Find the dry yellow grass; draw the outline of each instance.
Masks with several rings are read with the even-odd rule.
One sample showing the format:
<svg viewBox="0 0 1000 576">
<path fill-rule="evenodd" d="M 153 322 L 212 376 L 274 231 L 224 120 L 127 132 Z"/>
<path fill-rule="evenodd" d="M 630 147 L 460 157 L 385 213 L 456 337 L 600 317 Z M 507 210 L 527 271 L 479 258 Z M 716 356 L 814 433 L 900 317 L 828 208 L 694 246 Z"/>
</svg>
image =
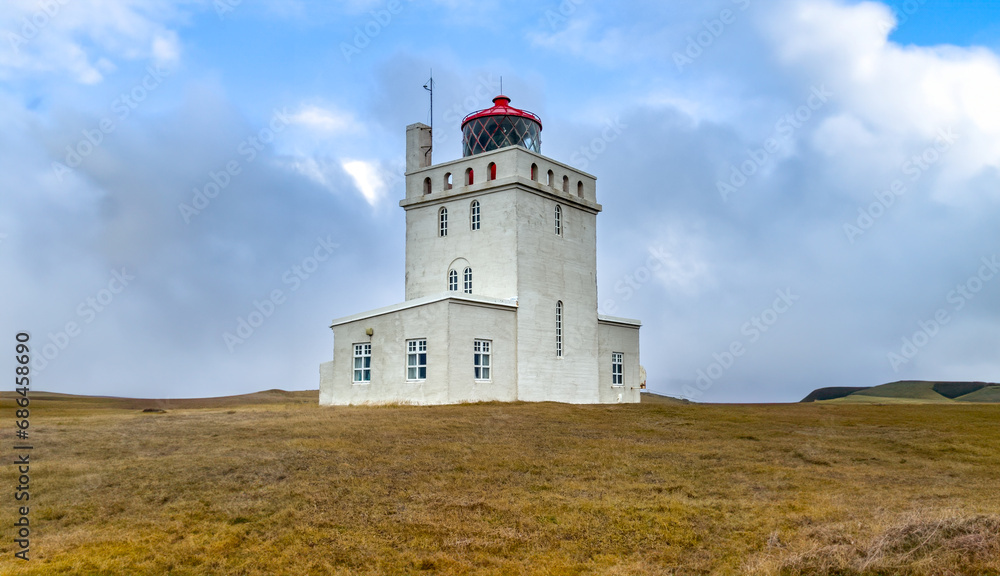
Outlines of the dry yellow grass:
<svg viewBox="0 0 1000 576">
<path fill-rule="evenodd" d="M 571 575 L 706 574 L 1000 574 L 1000 405 L 686 405 L 658 402 L 627 406 L 573 406 L 554 404 L 486 404 L 434 407 L 318 407 L 313 394 L 275 395 L 256 403 L 166 404 L 166 414 L 142 413 L 143 403 L 38 397 L 32 404 L 33 457 L 31 514 L 33 535 L 31 563 L 14 560 L 9 528 L 0 542 L 0 574 L 48 575 L 505 574 Z M 10 496 L 0 507 L 0 523 L 10 527 L 15 504 Z M 2 480 L 12 494 L 13 470 L 7 465 Z"/>
</svg>

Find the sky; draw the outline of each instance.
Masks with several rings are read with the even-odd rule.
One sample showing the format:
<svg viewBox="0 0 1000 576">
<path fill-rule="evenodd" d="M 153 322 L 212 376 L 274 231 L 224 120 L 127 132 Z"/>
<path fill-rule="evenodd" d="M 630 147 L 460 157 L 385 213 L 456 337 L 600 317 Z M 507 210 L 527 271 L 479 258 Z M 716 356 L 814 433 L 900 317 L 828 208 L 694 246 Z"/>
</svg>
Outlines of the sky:
<svg viewBox="0 0 1000 576">
<path fill-rule="evenodd" d="M 33 388 L 66 393 L 171 398 L 317 388 L 319 363 L 332 359 L 330 320 L 404 300 L 404 126 L 431 120 L 425 83 L 434 71 L 435 162 L 461 157 L 460 119 L 501 93 L 543 118 L 542 153 L 598 177 L 598 287 L 601 313 L 641 319 L 641 357 L 651 391 L 707 402 L 793 402 L 823 386 L 868 386 L 904 379 L 1000 381 L 1000 6 L 997 2 L 800 0 L 621 1 L 291 0 L 16 0 L 0 6 L 0 333 L 13 353 L 16 333 L 31 334 Z M 14 370 L 12 353 L 1 364 Z"/>
</svg>

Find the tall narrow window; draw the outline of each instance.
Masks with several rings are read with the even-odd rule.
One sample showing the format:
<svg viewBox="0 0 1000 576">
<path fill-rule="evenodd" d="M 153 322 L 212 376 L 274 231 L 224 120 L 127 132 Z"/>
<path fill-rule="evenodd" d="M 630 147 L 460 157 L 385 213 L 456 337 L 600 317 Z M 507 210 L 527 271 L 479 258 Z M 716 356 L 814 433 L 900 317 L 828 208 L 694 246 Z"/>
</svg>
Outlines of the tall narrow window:
<svg viewBox="0 0 1000 576">
<path fill-rule="evenodd" d="M 568 176 L 564 176 L 563 178 L 562 187 L 563 192 L 568 194 L 569 192 L 569 180 Z"/>
<path fill-rule="evenodd" d="M 407 340 L 407 380 L 412 381 L 425 380 L 427 372 L 427 339 Z"/>
<path fill-rule="evenodd" d="M 624 386 L 623 373 L 623 353 L 617 352 L 612 352 L 612 386 Z"/>
<path fill-rule="evenodd" d="M 449 172 L 444 175 L 443 190 L 451 190 L 453 186 L 452 185 L 452 174 Z"/>
<path fill-rule="evenodd" d="M 448 291 L 458 291 L 458 275 L 457 270 L 451 269 L 448 274 Z"/>
<path fill-rule="evenodd" d="M 556 357 L 562 357 L 563 353 L 563 305 L 562 301 L 558 301 L 556 307 Z"/>
<path fill-rule="evenodd" d="M 439 236 L 443 237 L 447 236 L 448 232 L 448 215 L 447 208 L 441 208 L 439 212 Z"/>
<path fill-rule="evenodd" d="M 430 194 L 431 192 L 431 180 L 429 177 L 424 179 L 423 187 L 424 189 L 424 194 Z"/>
<path fill-rule="evenodd" d="M 554 174 L 552 170 L 548 170 L 547 175 L 547 179 L 546 184 L 551 187 L 554 187 L 555 183 L 554 176 Z"/>
<path fill-rule="evenodd" d="M 538 179 L 538 169 L 537 164 L 532 163 L 530 171 L 530 177 L 532 181 L 537 181 Z"/>
<path fill-rule="evenodd" d="M 474 340 L 474 368 L 475 380 L 480 381 L 489 381 L 491 378 L 491 346 L 492 342 L 489 340 Z"/>
<path fill-rule="evenodd" d="M 472 271 L 471 267 L 467 267 L 464 271 L 464 281 L 463 283 L 464 293 L 468 294 L 472 294 Z"/>
<path fill-rule="evenodd" d="M 468 168 L 466 171 L 466 185 L 470 185 L 474 184 L 474 172 L 472 168 Z"/>
<path fill-rule="evenodd" d="M 372 347 L 371 343 L 363 343 L 359 344 L 354 344 L 354 372 L 353 383 L 366 384 L 371 382 L 371 353 Z"/>
<path fill-rule="evenodd" d="M 584 186 L 582 181 L 578 181 L 577 188 L 577 194 L 580 198 L 584 197 Z"/>
<path fill-rule="evenodd" d="M 487 179 L 492 181 L 496 179 L 496 164 L 491 162 L 488 167 Z"/>
<path fill-rule="evenodd" d="M 560 205 L 556 205 L 554 211 L 554 230 L 556 235 L 562 235 L 562 210 Z"/>
<path fill-rule="evenodd" d="M 479 230 L 481 221 L 480 216 L 480 204 L 478 200 L 472 202 L 470 210 L 471 222 L 471 230 Z"/>
</svg>

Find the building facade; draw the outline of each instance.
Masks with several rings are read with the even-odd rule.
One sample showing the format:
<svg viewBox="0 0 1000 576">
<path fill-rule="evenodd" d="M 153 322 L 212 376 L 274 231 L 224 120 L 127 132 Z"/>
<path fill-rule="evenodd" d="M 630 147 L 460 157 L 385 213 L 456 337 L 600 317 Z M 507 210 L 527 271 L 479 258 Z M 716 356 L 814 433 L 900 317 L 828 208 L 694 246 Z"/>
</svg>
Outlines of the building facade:
<svg viewBox="0 0 1000 576">
<path fill-rule="evenodd" d="M 513 108 L 505 96 L 497 96 L 494 107 L 469 115 L 463 122 L 463 158 L 432 165 L 430 127 L 420 123 L 406 127 L 406 197 L 399 204 L 406 212 L 406 254 L 405 303 L 333 320 L 333 361 L 320 365 L 320 403 L 332 405 L 378 403 L 440 404 L 482 401 L 554 401 L 572 403 L 638 402 L 640 393 L 639 321 L 597 314 L 596 219 L 602 208 L 597 202 L 595 177 L 540 154 L 541 119 L 529 112 Z"/>
</svg>

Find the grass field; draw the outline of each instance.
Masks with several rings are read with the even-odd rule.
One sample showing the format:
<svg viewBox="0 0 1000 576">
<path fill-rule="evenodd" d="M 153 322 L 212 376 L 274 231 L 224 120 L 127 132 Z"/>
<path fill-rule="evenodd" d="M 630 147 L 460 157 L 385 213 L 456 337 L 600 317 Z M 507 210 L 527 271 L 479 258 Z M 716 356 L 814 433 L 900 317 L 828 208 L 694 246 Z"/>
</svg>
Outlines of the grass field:
<svg viewBox="0 0 1000 576">
<path fill-rule="evenodd" d="M 241 398 L 159 402 L 36 395 L 32 405 L 32 561 L 15 560 L 10 528 L 0 537 L 0 575 L 45 575 L 510 574 L 566 575 L 695 574 L 912 574 L 917 575 L 1000 574 L 1000 404 L 879 405 L 815 403 L 775 405 L 698 405 L 651 397 L 641 405 L 482 404 L 432 407 L 318 407 L 315 393 L 270 392 Z M 12 496 L 0 508 L 0 524 L 9 528 L 15 519 Z M 13 466 L 5 466 L 4 491 L 13 494 Z M 3 396 L 5 413 L 13 419 L 9 393 Z"/>
</svg>

